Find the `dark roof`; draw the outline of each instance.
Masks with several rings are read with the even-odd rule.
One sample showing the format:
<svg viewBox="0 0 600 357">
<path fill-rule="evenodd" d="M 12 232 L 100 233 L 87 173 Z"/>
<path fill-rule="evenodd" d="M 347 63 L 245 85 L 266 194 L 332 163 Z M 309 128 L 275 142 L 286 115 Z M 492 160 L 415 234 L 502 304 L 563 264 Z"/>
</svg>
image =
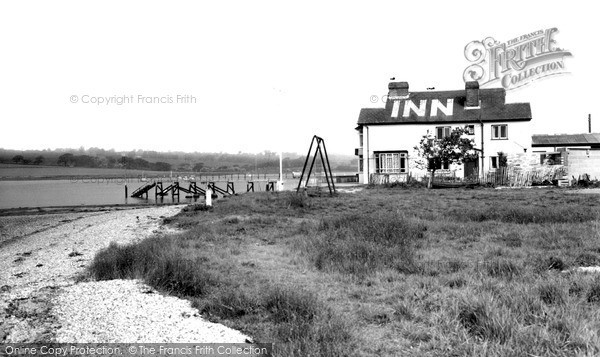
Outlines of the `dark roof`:
<svg viewBox="0 0 600 357">
<path fill-rule="evenodd" d="M 532 119 L 530 103 L 505 103 L 505 90 L 501 87 L 491 89 L 479 89 L 479 97 L 481 104 L 481 109 L 465 109 L 466 95 L 466 90 L 444 91 L 411 92 L 407 99 L 400 99 L 398 117 L 392 117 L 392 111 L 395 100 L 388 100 L 385 108 L 362 108 L 358 120 L 358 125 L 373 124 L 411 124 L 476 122 L 483 121 L 487 122 L 506 121 L 527 121 Z M 445 115 L 442 111 L 437 111 L 438 115 L 430 116 L 431 105 L 432 99 L 438 99 L 444 107 L 449 99 L 453 99 L 453 106 L 452 115 Z M 403 117 L 403 109 L 407 100 L 411 101 L 418 107 L 423 99 L 427 102 L 424 116 L 418 116 L 412 109 L 407 117 Z"/>
<path fill-rule="evenodd" d="M 384 120 L 384 108 L 362 108 L 360 112 L 358 124 L 366 123 L 376 123 L 380 122 Z"/>
<path fill-rule="evenodd" d="M 549 134 L 532 135 L 532 147 L 555 146 L 600 146 L 600 133 L 586 133 L 584 134 L 569 134 L 547 135 Z"/>
</svg>

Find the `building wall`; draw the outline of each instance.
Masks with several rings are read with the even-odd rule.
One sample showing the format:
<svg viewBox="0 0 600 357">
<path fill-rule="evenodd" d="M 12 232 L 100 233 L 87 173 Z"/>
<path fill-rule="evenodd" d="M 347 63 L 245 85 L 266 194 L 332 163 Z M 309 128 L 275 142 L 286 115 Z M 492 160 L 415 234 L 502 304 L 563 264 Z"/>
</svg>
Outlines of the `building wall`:
<svg viewBox="0 0 600 357">
<path fill-rule="evenodd" d="M 507 156 L 531 152 L 531 137 L 532 133 L 531 128 L 531 124 L 528 120 L 524 122 L 509 122 L 485 123 L 483 132 L 484 138 L 484 171 L 490 171 L 490 156 L 497 156 L 497 152 L 504 152 Z M 492 125 L 499 125 L 502 124 L 508 124 L 508 138 L 505 140 L 492 140 Z M 479 139 L 477 139 L 476 144 L 479 149 L 481 145 Z M 476 124 L 476 132 L 478 128 Z"/>
<path fill-rule="evenodd" d="M 534 170 L 543 166 L 540 159 L 540 153 L 532 152 L 525 153 L 524 152 L 509 154 L 507 157 L 507 167 L 509 168 L 520 169 L 524 171 Z"/>
<path fill-rule="evenodd" d="M 540 157 L 543 153 L 561 153 L 561 163 L 567 168 L 569 177 L 579 178 L 580 175 L 589 174 L 591 179 L 597 178 L 600 179 L 600 149 L 585 148 L 578 147 L 574 148 L 564 147 L 537 147 L 533 149 L 533 155 L 536 156 L 529 161 L 533 162 L 537 160 L 538 165 L 541 162 Z M 524 164 L 523 167 L 526 168 L 531 165 Z"/>
<path fill-rule="evenodd" d="M 573 176 L 578 179 L 580 175 L 586 174 L 590 175 L 590 179 L 600 179 L 600 150 L 596 149 L 569 149 L 566 154 L 568 155 L 566 161 L 569 177 Z"/>
<path fill-rule="evenodd" d="M 375 173 L 376 169 L 374 152 L 381 151 L 407 151 L 409 162 L 409 174 L 414 177 L 420 177 L 426 174 L 426 168 L 414 149 L 419 143 L 421 139 L 428 131 L 435 135 L 435 131 L 438 126 L 464 127 L 466 124 L 425 124 L 403 125 L 380 125 L 364 126 L 363 131 L 363 172 L 361 178 L 362 183 L 369 183 L 369 174 Z M 496 156 L 500 150 L 506 154 L 523 153 L 525 148 L 531 153 L 531 136 L 530 122 L 509 122 L 483 123 L 484 153 L 485 157 L 479 163 L 481 169 L 482 161 L 485 172 L 490 170 L 490 161 L 489 156 Z M 492 126 L 501 124 L 508 124 L 508 140 L 492 140 Z M 475 124 L 474 135 L 468 135 L 474 140 L 476 148 L 481 149 L 482 133 L 481 124 Z M 450 170 L 456 170 L 457 176 L 463 175 L 463 165 L 453 165 Z"/>
<path fill-rule="evenodd" d="M 517 154 L 509 155 L 507 164 L 509 168 L 526 171 L 549 172 L 554 168 L 562 167 L 566 168 L 567 176 L 570 178 L 574 177 L 577 179 L 584 174 L 588 174 L 591 179 L 600 179 L 600 150 L 594 149 L 569 148 L 560 150 L 562 158 L 560 164 L 548 165 L 541 162 L 540 157 L 541 153 L 538 151 L 531 153 L 523 154 Z M 555 152 L 552 149 L 547 152 Z"/>
</svg>

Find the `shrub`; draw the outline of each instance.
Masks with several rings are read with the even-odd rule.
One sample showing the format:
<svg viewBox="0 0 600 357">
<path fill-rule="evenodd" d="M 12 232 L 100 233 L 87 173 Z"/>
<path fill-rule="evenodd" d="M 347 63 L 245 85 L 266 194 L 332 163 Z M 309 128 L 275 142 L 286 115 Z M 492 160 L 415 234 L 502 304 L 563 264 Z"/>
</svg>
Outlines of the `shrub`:
<svg viewBox="0 0 600 357">
<path fill-rule="evenodd" d="M 309 199 L 306 195 L 302 194 L 293 193 L 289 193 L 286 198 L 288 205 L 288 207 L 295 208 L 305 208 L 309 207 Z"/>
</svg>

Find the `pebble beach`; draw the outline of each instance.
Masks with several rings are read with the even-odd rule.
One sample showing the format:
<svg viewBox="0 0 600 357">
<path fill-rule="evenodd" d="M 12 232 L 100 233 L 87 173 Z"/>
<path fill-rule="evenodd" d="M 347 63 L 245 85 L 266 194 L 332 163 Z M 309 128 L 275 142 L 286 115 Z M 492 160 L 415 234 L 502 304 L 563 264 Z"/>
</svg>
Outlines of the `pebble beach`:
<svg viewBox="0 0 600 357">
<path fill-rule="evenodd" d="M 128 343 L 143 342 L 166 343 L 244 343 L 252 338 L 225 326 L 207 321 L 185 300 L 163 294 L 136 280 L 85 281 L 80 278 L 96 253 L 113 242 L 120 244 L 135 242 L 153 235 L 173 233 L 172 229 L 161 225 L 162 219 L 177 214 L 183 206 L 162 206 L 158 207 L 99 211 L 74 211 L 45 214 L 0 216 L 0 343 L 54 342 L 75 343 Z"/>
</svg>

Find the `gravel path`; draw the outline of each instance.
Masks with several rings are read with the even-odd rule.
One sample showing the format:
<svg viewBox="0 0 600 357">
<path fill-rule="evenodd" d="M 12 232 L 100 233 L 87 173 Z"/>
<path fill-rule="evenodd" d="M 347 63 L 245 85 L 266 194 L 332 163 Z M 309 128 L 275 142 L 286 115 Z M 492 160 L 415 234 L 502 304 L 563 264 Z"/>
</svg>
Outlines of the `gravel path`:
<svg viewBox="0 0 600 357">
<path fill-rule="evenodd" d="M 139 281 L 115 281 L 75 283 L 77 276 L 83 272 L 97 251 L 108 246 L 110 242 L 127 243 L 138 241 L 151 235 L 171 232 L 160 225 L 161 217 L 175 215 L 183 206 L 166 206 L 149 208 L 102 212 L 61 214 L 40 216 L 0 217 L 0 231 L 2 235 L 0 246 L 0 342 L 192 342 L 242 342 L 249 338 L 234 330 L 203 320 L 187 301 L 161 295 Z"/>
</svg>

